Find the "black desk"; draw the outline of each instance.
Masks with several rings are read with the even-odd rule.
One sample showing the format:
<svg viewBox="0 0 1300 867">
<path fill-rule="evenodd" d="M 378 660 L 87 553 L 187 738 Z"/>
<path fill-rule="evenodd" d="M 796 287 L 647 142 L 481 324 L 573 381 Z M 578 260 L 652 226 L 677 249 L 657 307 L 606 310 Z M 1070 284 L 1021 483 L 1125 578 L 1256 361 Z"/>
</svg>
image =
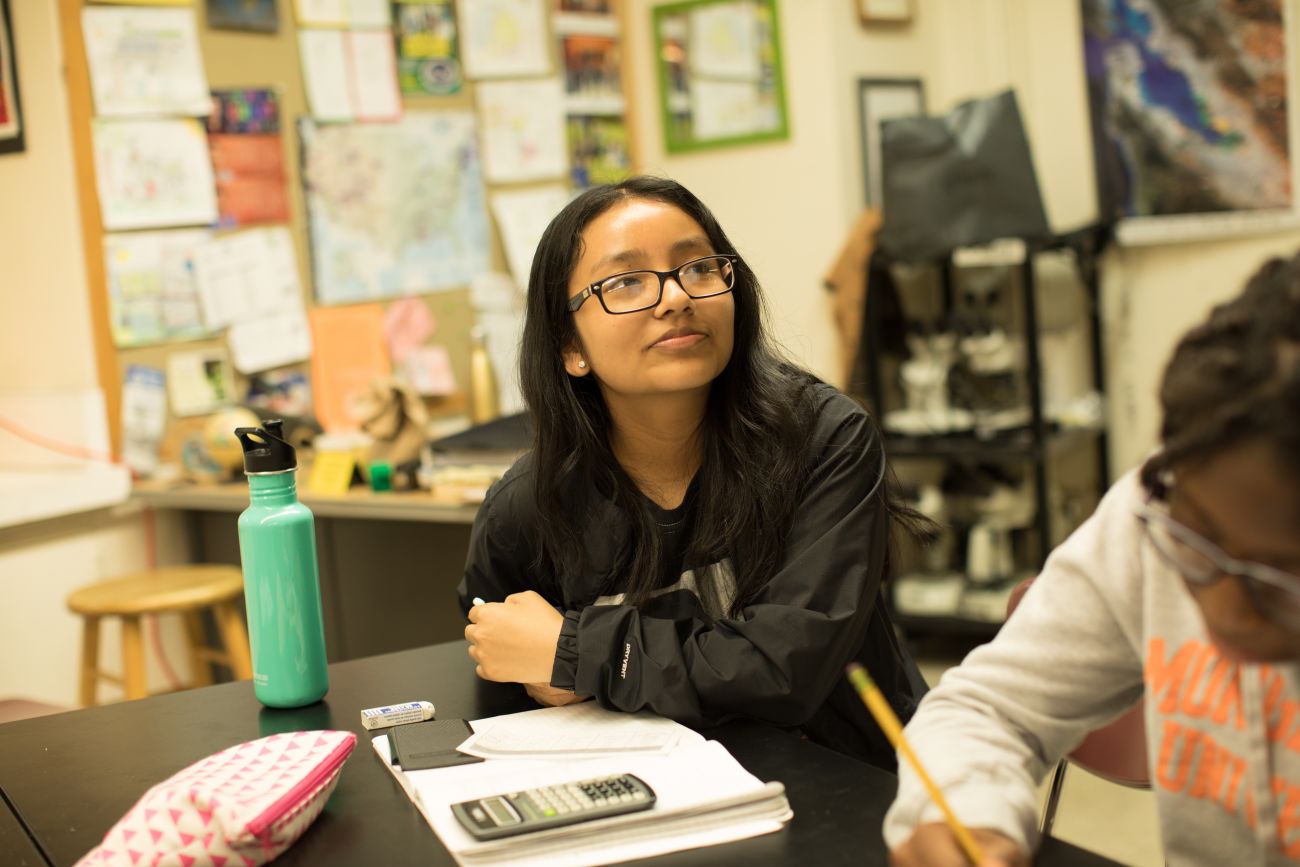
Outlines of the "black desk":
<svg viewBox="0 0 1300 867">
<path fill-rule="evenodd" d="M 391 774 L 380 765 L 359 722 L 359 709 L 401 701 L 432 700 L 440 718 L 478 718 L 529 707 L 519 688 L 481 682 L 472 674 L 462 643 L 456 642 L 332 665 L 330 694 L 324 703 L 290 712 L 264 709 L 255 701 L 250 682 L 234 683 L 87 710 L 0 725 L 0 785 L 14 811 L 54 865 L 70 865 L 92 848 L 148 787 L 202 757 L 237 743 L 285 730 L 332 728 L 356 731 L 360 739 L 322 816 L 276 865 L 450 865 L 455 864 Z M 796 818 L 781 832 L 731 844 L 653 859 L 664 867 L 729 864 L 762 865 L 866 865 L 887 863 L 879 828 L 896 786 L 893 776 L 763 725 L 737 723 L 709 732 L 758 778 L 783 781 Z M 1064 843 L 1049 841 L 1038 863 L 1071 867 L 1102 867 L 1113 863 Z M 11 858 L 7 833 L 0 829 L 0 863 L 23 863 Z"/>
<path fill-rule="evenodd" d="M 0 863 L 9 867 L 43 867 L 48 863 L 29 837 L 27 830 L 9 808 L 0 790 Z"/>
</svg>

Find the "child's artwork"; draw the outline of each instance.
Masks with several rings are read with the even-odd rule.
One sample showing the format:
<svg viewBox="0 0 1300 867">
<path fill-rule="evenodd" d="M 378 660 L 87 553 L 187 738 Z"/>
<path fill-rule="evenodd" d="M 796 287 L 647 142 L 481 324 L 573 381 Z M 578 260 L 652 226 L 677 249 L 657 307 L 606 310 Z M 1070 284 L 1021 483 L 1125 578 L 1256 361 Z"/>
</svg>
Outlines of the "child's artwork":
<svg viewBox="0 0 1300 867">
<path fill-rule="evenodd" d="M 207 114 L 208 88 L 198 44 L 195 17 L 192 9 L 173 8 L 87 7 L 82 10 L 82 25 L 97 117 L 156 116 L 161 114 L 200 115 Z"/>
<path fill-rule="evenodd" d="M 94 148 L 100 205 L 105 230 L 120 230 L 177 226 L 210 225 L 216 222 L 217 210 L 212 169 L 205 131 L 195 119 L 139 120 L 98 120 L 94 122 Z"/>
<path fill-rule="evenodd" d="M 484 173 L 488 181 L 511 182 L 563 177 L 566 169 L 562 90 L 558 79 L 483 83 L 477 87 L 481 135 L 484 148 Z"/>
<path fill-rule="evenodd" d="M 211 239 L 211 232 L 205 229 L 155 232 L 140 232 L 105 235 L 103 244 L 110 310 L 110 325 L 115 343 L 120 349 L 161 342 L 195 339 L 209 336 L 214 332 L 204 324 L 194 276 L 194 250 Z"/>
</svg>

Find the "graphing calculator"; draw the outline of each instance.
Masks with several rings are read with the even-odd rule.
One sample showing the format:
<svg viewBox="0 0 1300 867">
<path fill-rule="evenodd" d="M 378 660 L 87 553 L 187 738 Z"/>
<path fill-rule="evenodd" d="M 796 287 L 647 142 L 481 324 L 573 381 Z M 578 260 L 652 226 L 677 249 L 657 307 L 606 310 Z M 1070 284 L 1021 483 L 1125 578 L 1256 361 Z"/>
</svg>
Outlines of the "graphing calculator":
<svg viewBox="0 0 1300 867">
<path fill-rule="evenodd" d="M 453 804 L 452 811 L 463 826 L 477 839 L 488 840 L 548 829 L 650 808 L 655 803 L 655 794 L 645 782 L 630 773 L 535 788 Z"/>
</svg>

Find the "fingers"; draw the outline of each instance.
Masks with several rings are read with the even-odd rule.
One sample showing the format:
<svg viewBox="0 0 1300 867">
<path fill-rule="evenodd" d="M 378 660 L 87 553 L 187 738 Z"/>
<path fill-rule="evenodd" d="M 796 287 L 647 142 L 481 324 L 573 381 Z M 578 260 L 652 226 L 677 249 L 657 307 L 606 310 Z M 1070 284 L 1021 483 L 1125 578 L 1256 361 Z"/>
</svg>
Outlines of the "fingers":
<svg viewBox="0 0 1300 867">
<path fill-rule="evenodd" d="M 480 649 L 475 645 L 471 644 L 467 650 L 469 657 L 475 662 L 481 664 L 482 661 Z"/>
<path fill-rule="evenodd" d="M 478 623 L 481 616 L 481 610 L 485 607 L 486 603 L 483 605 L 475 605 L 471 607 L 467 613 L 467 619 L 472 623 Z"/>
<path fill-rule="evenodd" d="M 944 823 L 927 823 L 918 826 L 910 839 L 902 846 L 890 853 L 890 864 L 894 867 L 968 867 L 970 863 L 956 838 Z M 999 833 L 987 830 L 978 829 L 972 831 L 985 857 L 978 867 L 1026 867 L 1029 863 L 1028 857 L 1013 840 Z"/>
<path fill-rule="evenodd" d="M 531 590 L 508 595 L 504 600 L 504 604 L 511 605 L 526 603 L 535 599 L 541 599 L 540 595 L 534 591 Z"/>
<path fill-rule="evenodd" d="M 955 837 L 947 826 L 942 824 L 927 824 L 920 827 L 912 839 L 915 861 L 905 862 L 909 864 L 926 865 L 930 867 L 967 867 L 970 863 Z"/>
<path fill-rule="evenodd" d="M 471 643 L 475 643 L 475 636 L 478 632 L 478 627 L 474 624 L 471 623 L 464 628 L 464 638 Z"/>
</svg>

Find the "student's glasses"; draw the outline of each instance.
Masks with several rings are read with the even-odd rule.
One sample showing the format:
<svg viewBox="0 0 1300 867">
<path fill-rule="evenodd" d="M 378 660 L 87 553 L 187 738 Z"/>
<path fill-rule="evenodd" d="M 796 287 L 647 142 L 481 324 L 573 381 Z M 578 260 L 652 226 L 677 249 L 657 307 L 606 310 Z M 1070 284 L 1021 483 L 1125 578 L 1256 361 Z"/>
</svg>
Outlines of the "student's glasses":
<svg viewBox="0 0 1300 867">
<path fill-rule="evenodd" d="M 1300 576 L 1266 565 L 1233 558 L 1216 545 L 1171 517 L 1164 506 L 1149 502 L 1139 507 L 1136 513 L 1159 556 L 1189 583 L 1202 586 L 1213 584 L 1224 576 L 1232 576 L 1240 581 L 1256 609 L 1265 616 L 1288 629 L 1300 630 Z"/>
<path fill-rule="evenodd" d="M 731 291 L 735 282 L 734 255 L 722 254 L 693 259 L 669 271 L 640 270 L 620 273 L 591 284 L 568 300 L 569 312 L 576 312 L 588 298 L 595 295 L 607 313 L 618 315 L 632 313 L 653 308 L 660 303 L 667 278 L 673 278 L 688 296 L 697 299 L 725 294 Z"/>
</svg>

